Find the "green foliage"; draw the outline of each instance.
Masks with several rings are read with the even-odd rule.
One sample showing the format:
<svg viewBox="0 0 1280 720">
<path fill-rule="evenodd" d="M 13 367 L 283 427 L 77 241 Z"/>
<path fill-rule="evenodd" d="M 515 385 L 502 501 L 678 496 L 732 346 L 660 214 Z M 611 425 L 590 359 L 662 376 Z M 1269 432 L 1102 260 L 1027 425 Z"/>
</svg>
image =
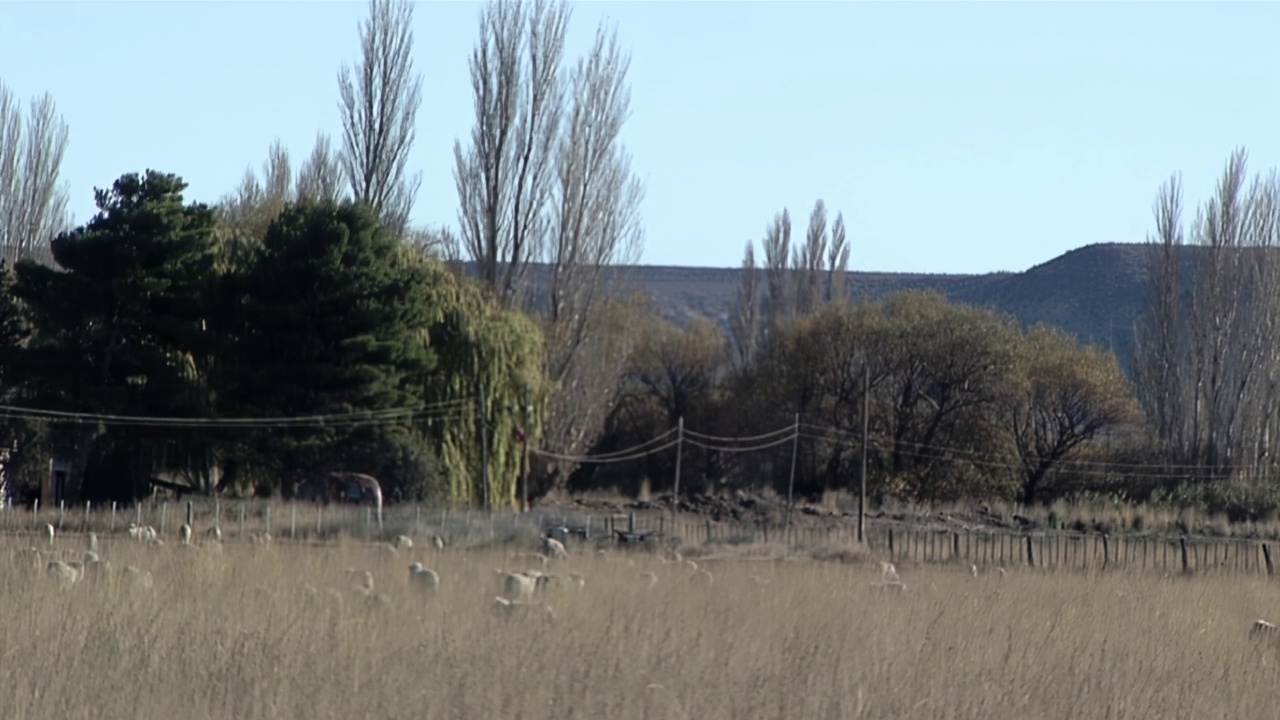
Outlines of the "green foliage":
<svg viewBox="0 0 1280 720">
<path fill-rule="evenodd" d="M 145 175 L 125 174 L 109 189 L 94 192 L 99 212 L 86 224 L 54 239 L 51 248 L 58 270 L 27 261 L 18 263 L 15 293 L 25 304 L 37 331 L 17 363 L 26 381 L 25 395 L 46 406 L 90 413 L 196 417 L 206 414 L 211 400 L 200 379 L 212 339 L 205 324 L 205 301 L 214 261 L 213 213 L 205 204 L 184 204 L 182 193 L 186 186 L 179 177 L 149 170 Z M 100 465 L 88 469 L 90 497 L 129 497 L 143 489 L 158 453 L 183 455 L 184 438 L 170 428 L 109 428 L 101 438 L 130 459 L 127 467 Z M 76 443 L 82 453 L 100 438 L 89 431 Z"/>
<path fill-rule="evenodd" d="M 472 284 L 458 281 L 438 261 L 423 259 L 439 275 L 434 286 L 442 311 L 430 330 L 430 343 L 438 355 L 439 367 L 424 381 L 428 399 L 439 402 L 476 397 L 482 384 L 485 392 L 484 422 L 488 431 L 491 505 L 516 507 L 522 447 L 515 435 L 521 424 L 527 382 L 532 406 L 526 438 L 531 448 L 539 445 L 549 392 L 541 367 L 543 352 L 541 328 L 521 312 L 503 308 Z M 481 503 L 485 493 L 481 468 L 479 403 L 468 402 L 448 420 L 432 426 L 435 438 L 439 439 L 449 499 L 456 504 Z"/>
<path fill-rule="evenodd" d="M 229 404 L 245 415 L 259 417 L 329 415 L 420 406 L 423 394 L 419 379 L 434 367 L 435 357 L 421 340 L 435 310 L 425 303 L 431 278 L 421 267 L 402 264 L 397 243 L 385 233 L 372 212 L 361 204 L 304 203 L 288 206 L 269 227 L 260 252 L 242 282 L 239 315 L 232 324 L 236 366 L 225 391 Z M 338 468 L 374 472 L 403 445 L 419 441 L 409 421 L 276 429 L 259 432 L 251 441 L 260 459 L 269 457 L 282 479 L 298 480 L 315 471 Z"/>
</svg>

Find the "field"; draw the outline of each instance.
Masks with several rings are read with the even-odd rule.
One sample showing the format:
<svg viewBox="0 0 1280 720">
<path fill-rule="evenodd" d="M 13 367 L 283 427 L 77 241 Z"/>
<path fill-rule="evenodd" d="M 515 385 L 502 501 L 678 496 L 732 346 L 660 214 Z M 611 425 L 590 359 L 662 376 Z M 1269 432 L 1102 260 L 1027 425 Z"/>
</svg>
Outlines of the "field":
<svg viewBox="0 0 1280 720">
<path fill-rule="evenodd" d="M 791 718 L 1151 718 L 1268 717 L 1273 711 L 1280 654 L 1247 635 L 1254 618 L 1280 619 L 1275 590 L 1263 577 L 1171 577 L 1154 573 L 1047 574 L 1023 568 L 974 576 L 963 566 L 899 567 L 907 592 L 879 590 L 876 558 L 850 550 L 828 552 L 829 558 L 753 559 L 746 555 L 697 558 L 715 577 L 711 586 L 690 580 L 693 568 L 644 553 L 607 552 L 570 544 L 570 560 L 551 563 L 550 573 L 581 573 L 585 586 L 562 583 L 543 589 L 541 601 L 554 607 L 554 617 L 505 618 L 496 613 L 497 568 L 526 569 L 504 550 L 405 549 L 398 556 L 360 540 L 307 545 L 226 543 L 221 552 L 171 543 L 159 547 L 117 535 L 102 538 L 99 553 L 115 567 L 109 579 L 62 588 L 19 551 L 33 544 L 30 536 L 3 539 L 5 619 L 0 634 L 6 692 L 0 695 L 0 717 L 16 720 L 52 718 L 314 719 L 345 718 L 694 719 Z M 432 598 L 410 584 L 406 567 L 416 559 L 440 572 L 441 588 Z M 347 568 L 369 569 L 385 604 L 357 594 Z M 85 537 L 66 533 L 43 557 L 79 558 Z M 119 580 L 126 565 L 152 571 L 155 585 L 145 590 Z"/>
</svg>

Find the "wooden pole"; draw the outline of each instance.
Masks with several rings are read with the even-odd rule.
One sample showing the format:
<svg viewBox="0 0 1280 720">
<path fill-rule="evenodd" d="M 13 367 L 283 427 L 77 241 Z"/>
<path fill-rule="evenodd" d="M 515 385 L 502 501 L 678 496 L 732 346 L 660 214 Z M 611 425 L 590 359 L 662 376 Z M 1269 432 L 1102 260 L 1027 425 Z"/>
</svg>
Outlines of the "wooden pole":
<svg viewBox="0 0 1280 720">
<path fill-rule="evenodd" d="M 869 421 L 869 366 L 864 359 L 862 423 L 862 438 L 860 484 L 858 513 L 857 536 L 858 543 L 864 543 L 865 537 L 866 489 Z"/>
<path fill-rule="evenodd" d="M 478 416 L 481 458 L 482 482 L 482 500 L 484 509 L 490 508 L 490 485 L 488 459 L 487 417 L 484 386 L 482 381 L 478 386 Z"/>
<path fill-rule="evenodd" d="M 800 416 L 797 412 L 795 416 L 795 423 L 793 433 L 793 450 L 791 462 L 788 491 L 788 500 L 786 520 L 786 530 L 789 535 L 792 522 L 792 515 L 794 511 L 794 485 L 798 453 L 798 448 Z"/>
<path fill-rule="evenodd" d="M 677 519 L 680 490 L 683 437 L 683 417 L 678 417 L 676 449 L 677 448 L 671 507 L 672 521 L 673 530 Z M 629 528 L 629 532 L 633 532 L 634 528 Z"/>
<path fill-rule="evenodd" d="M 529 512 L 528 486 L 529 482 L 529 450 L 530 418 L 532 410 L 531 401 L 531 390 L 529 382 L 525 382 L 523 387 L 524 393 L 524 401 L 522 419 L 522 447 L 521 464 L 522 512 Z"/>
</svg>

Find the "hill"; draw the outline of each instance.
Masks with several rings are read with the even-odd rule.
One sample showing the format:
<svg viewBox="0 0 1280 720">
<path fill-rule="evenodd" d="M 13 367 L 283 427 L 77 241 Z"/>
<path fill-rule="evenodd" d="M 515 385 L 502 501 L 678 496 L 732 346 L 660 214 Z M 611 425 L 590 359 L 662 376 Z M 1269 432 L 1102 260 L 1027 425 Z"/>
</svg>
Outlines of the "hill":
<svg viewBox="0 0 1280 720">
<path fill-rule="evenodd" d="M 1133 351 L 1135 323 L 1145 303 L 1144 279 L 1145 275 L 1144 244 L 1095 244 L 1076 249 L 1022 272 L 967 275 L 849 272 L 850 297 L 876 299 L 891 293 L 911 289 L 935 289 L 953 300 L 1008 312 L 1026 325 L 1042 322 L 1059 327 L 1086 342 L 1112 349 L 1125 364 Z M 734 308 L 742 271 L 737 268 L 694 268 L 659 266 L 638 266 L 627 271 L 628 281 L 651 294 L 658 311 L 667 319 L 680 324 L 700 315 L 727 329 Z"/>
</svg>

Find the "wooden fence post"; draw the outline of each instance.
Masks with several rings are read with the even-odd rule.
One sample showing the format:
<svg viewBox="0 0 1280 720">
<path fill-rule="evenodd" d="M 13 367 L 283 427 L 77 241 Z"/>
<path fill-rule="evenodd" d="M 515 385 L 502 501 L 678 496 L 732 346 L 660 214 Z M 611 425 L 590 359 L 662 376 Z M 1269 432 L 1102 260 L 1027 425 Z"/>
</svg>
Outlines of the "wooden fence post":
<svg viewBox="0 0 1280 720">
<path fill-rule="evenodd" d="M 1027 563 L 1029 567 L 1034 568 L 1035 566 L 1035 560 L 1033 552 L 1033 541 L 1032 536 L 1029 534 L 1025 536 L 1026 556 Z"/>
<path fill-rule="evenodd" d="M 1103 532 L 1102 537 L 1103 559 L 1102 569 L 1106 569 L 1110 563 L 1110 556 L 1109 535 Z"/>
<path fill-rule="evenodd" d="M 1180 540 L 1182 571 L 1186 573 L 1190 571 L 1189 564 L 1189 559 L 1187 539 L 1186 535 L 1181 535 Z"/>
<path fill-rule="evenodd" d="M 1272 555 L 1270 547 L 1268 543 L 1263 543 L 1262 547 L 1264 558 L 1266 574 L 1269 578 L 1274 572 L 1274 568 Z"/>
</svg>

